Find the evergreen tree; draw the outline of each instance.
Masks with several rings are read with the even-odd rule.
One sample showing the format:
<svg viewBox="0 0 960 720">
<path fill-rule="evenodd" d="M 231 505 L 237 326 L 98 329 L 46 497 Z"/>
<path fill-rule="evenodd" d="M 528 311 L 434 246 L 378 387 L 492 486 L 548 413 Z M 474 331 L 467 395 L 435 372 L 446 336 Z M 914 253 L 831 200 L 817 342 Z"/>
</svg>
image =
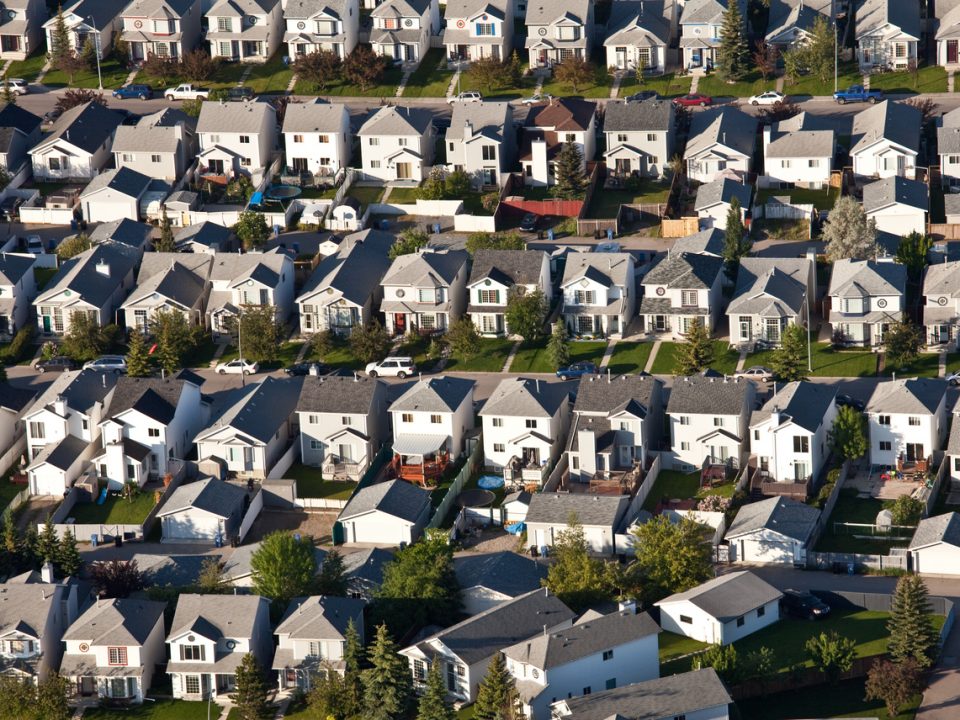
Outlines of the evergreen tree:
<svg viewBox="0 0 960 720">
<path fill-rule="evenodd" d="M 253 653 L 246 653 L 235 671 L 236 690 L 232 697 L 236 709 L 241 720 L 261 720 L 269 715 L 269 706 L 267 700 L 267 688 L 264 678 L 262 669 Z"/>
<path fill-rule="evenodd" d="M 149 349 L 147 343 L 146 337 L 139 330 L 133 330 L 130 335 L 128 347 L 127 362 L 127 374 L 131 377 L 148 377 L 151 373 Z"/>
<path fill-rule="evenodd" d="M 746 236 L 742 218 L 742 208 L 738 197 L 732 197 L 727 215 L 723 256 L 729 266 L 736 266 L 740 260 L 750 250 L 750 243 Z"/>
<path fill-rule="evenodd" d="M 503 654 L 497 651 L 491 660 L 486 675 L 479 685 L 477 693 L 474 715 L 475 720 L 518 720 L 518 700 L 515 682 L 513 676 L 508 672 Z"/>
<path fill-rule="evenodd" d="M 62 6 L 58 6 L 55 23 L 51 33 L 50 40 L 49 56 L 52 65 L 57 66 L 62 58 L 72 53 L 70 42 L 70 37 L 63 12 Z"/>
<path fill-rule="evenodd" d="M 555 183 L 553 193 L 557 198 L 574 199 L 579 199 L 583 197 L 588 181 L 583 164 L 583 156 L 578 146 L 573 143 L 565 142 L 556 158 Z"/>
<path fill-rule="evenodd" d="M 37 554 L 41 562 L 50 562 L 55 563 L 57 559 L 60 542 L 55 528 L 52 522 L 52 517 L 48 515 L 46 519 L 42 530 L 38 538 L 37 549 Z"/>
<path fill-rule="evenodd" d="M 157 358 L 160 365 L 168 374 L 174 374 L 182 365 L 182 359 L 195 344 L 195 336 L 194 331 L 182 313 L 174 310 L 159 310 L 154 312 L 153 317 L 150 322 L 150 327 L 157 344 Z"/>
<path fill-rule="evenodd" d="M 62 574 L 68 577 L 77 575 L 82 567 L 83 561 L 80 555 L 75 537 L 73 533 L 70 529 L 66 529 L 59 543 L 57 554 L 57 564 Z"/>
<path fill-rule="evenodd" d="M 785 382 L 791 382 L 805 379 L 807 364 L 807 338 L 805 329 L 801 325 L 792 324 L 782 332 L 780 346 L 772 353 L 771 366 L 778 380 Z"/>
<path fill-rule="evenodd" d="M 312 688 L 307 698 L 311 718 L 317 718 L 321 720 L 344 720 L 352 716 L 346 711 L 344 698 L 345 692 L 345 681 L 336 670 L 325 666 L 314 678 Z"/>
<path fill-rule="evenodd" d="M 176 245 L 171 222 L 167 214 L 165 205 L 162 211 L 160 226 L 160 237 L 153 242 L 155 252 L 176 252 Z"/>
<path fill-rule="evenodd" d="M 449 326 L 446 338 L 450 353 L 456 360 L 467 361 L 474 357 L 480 352 L 481 344 L 481 338 L 472 320 L 464 315 Z"/>
<path fill-rule="evenodd" d="M 38 720 L 66 720 L 72 716 L 72 712 L 68 705 L 68 695 L 70 688 L 70 684 L 67 679 L 56 673 L 52 673 L 36 686 L 36 704 L 31 708 L 35 712 L 34 717 Z M 27 714 L 17 716 L 21 718 L 31 716 Z"/>
<path fill-rule="evenodd" d="M 843 196 L 838 199 L 822 229 L 822 237 L 826 244 L 827 259 L 832 262 L 842 259 L 871 259 L 876 253 L 876 220 L 867 218 L 863 206 L 850 196 Z"/>
<path fill-rule="evenodd" d="M 435 660 L 431 665 L 427 678 L 424 692 L 420 697 L 417 720 L 455 720 L 456 715 L 451 707 L 446 701 L 447 690 L 445 686 L 441 660 Z"/>
<path fill-rule="evenodd" d="M 274 362 L 277 358 L 278 351 L 282 341 L 283 328 L 277 317 L 277 309 L 272 305 L 245 305 L 239 320 L 242 337 L 243 358 L 260 363 Z"/>
<path fill-rule="evenodd" d="M 364 696 L 362 677 L 363 656 L 364 650 L 359 634 L 351 617 L 346 630 L 343 655 L 345 671 L 344 676 L 344 702 L 345 714 L 349 717 L 359 714 L 363 706 Z"/>
<path fill-rule="evenodd" d="M 390 636 L 385 623 L 377 627 L 375 640 L 368 654 L 370 667 L 361 674 L 364 690 L 364 720 L 401 720 L 405 715 L 409 704 L 412 691 L 409 665 L 397 652 L 398 648 Z"/>
<path fill-rule="evenodd" d="M 713 360 L 713 345 L 709 335 L 704 326 L 701 318 L 697 316 L 691 321 L 688 331 L 684 334 L 685 342 L 677 346 L 674 370 L 674 375 L 687 376 L 694 375 L 709 367 Z"/>
<path fill-rule="evenodd" d="M 3 525 L 3 549 L 8 553 L 12 555 L 18 554 L 20 547 L 20 543 L 16 528 L 16 524 L 13 520 L 12 513 L 8 512 L 4 514 Z"/>
<path fill-rule="evenodd" d="M 554 325 L 547 347 L 547 356 L 553 366 L 558 370 L 567 366 L 569 362 L 570 354 L 567 342 L 567 333 L 562 319 L 558 319 Z"/>
<path fill-rule="evenodd" d="M 739 3 L 731 0 L 727 5 L 720 33 L 720 41 L 717 66 L 718 75 L 725 81 L 735 81 L 743 77 L 749 69 L 749 50 L 744 31 L 744 20 L 740 12 Z"/>
<path fill-rule="evenodd" d="M 900 578 L 897 584 L 892 602 L 891 613 L 887 626 L 890 636 L 888 652 L 895 661 L 902 661 L 912 658 L 923 669 L 931 667 L 935 658 L 938 636 L 931 622 L 931 608 L 924 579 L 917 575 L 907 575 Z"/>
</svg>

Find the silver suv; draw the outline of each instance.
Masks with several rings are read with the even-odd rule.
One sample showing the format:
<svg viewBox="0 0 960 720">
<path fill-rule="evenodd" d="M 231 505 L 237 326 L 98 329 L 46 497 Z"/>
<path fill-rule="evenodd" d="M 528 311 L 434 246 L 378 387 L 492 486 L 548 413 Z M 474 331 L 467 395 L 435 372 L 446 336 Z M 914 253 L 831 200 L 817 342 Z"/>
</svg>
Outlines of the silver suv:
<svg viewBox="0 0 960 720">
<path fill-rule="evenodd" d="M 83 364 L 83 369 L 103 370 L 118 373 L 126 373 L 127 367 L 125 357 L 121 355 L 105 355 Z"/>
<path fill-rule="evenodd" d="M 402 379 L 408 376 L 416 373 L 416 367 L 411 357 L 390 356 L 378 363 L 376 362 L 370 363 L 365 367 L 366 372 L 370 377 L 375 378 L 379 376 L 390 376 Z"/>
</svg>

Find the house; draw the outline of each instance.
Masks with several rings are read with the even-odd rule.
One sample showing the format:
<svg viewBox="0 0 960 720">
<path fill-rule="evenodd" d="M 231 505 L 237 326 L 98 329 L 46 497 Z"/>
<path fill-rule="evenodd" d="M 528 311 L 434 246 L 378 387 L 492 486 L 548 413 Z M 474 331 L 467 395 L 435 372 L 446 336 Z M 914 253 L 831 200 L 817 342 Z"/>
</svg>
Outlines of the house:
<svg viewBox="0 0 960 720">
<path fill-rule="evenodd" d="M 821 511 L 815 507 L 788 497 L 771 497 L 764 500 L 742 506 L 726 532 L 725 539 L 728 543 L 731 560 L 744 563 L 779 564 L 804 566 L 806 561 L 806 550 L 821 519 Z"/>
<path fill-rule="evenodd" d="M 512 0 L 447 0 L 444 16 L 445 26 L 442 36 L 448 60 L 456 63 L 484 58 L 492 58 L 503 61 L 511 57 L 514 45 L 514 6 Z"/>
<path fill-rule="evenodd" d="M 255 595 L 201 595 L 184 593 L 179 596 L 171 630 L 166 639 L 170 659 L 166 671 L 171 677 L 174 699 L 203 700 L 233 691 L 236 685 L 234 673 L 247 653 L 253 653 L 262 667 L 269 663 L 273 651 L 269 617 L 269 600 Z"/>
<path fill-rule="evenodd" d="M 13 175 L 28 158 L 28 150 L 38 144 L 41 138 L 41 118 L 13 103 L 6 103 L 0 109 L 0 168 Z M 0 36 L 0 47 L 2 47 L 2 36 Z"/>
<path fill-rule="evenodd" d="M 201 39 L 201 19 L 202 9 L 200 0 L 133 0 L 123 11 L 121 21 L 122 26 L 121 37 L 129 50 L 130 61 L 139 63 L 152 56 L 163 58 L 178 59 L 195 49 Z"/>
<path fill-rule="evenodd" d="M 570 422 L 571 398 L 576 392 L 576 382 L 549 382 L 518 377 L 501 380 L 479 413 L 483 427 L 484 466 L 504 474 L 506 479 L 518 482 L 542 484 L 562 452 Z"/>
<path fill-rule="evenodd" d="M 581 524 L 588 550 L 593 554 L 609 556 L 616 553 L 615 537 L 624 520 L 631 501 L 629 495 L 609 496 L 581 493 L 538 492 L 532 495 L 526 517 L 527 536 L 531 544 L 539 548 L 551 548 L 561 534 L 567 530 L 572 516 Z"/>
<path fill-rule="evenodd" d="M 956 8 L 960 7 L 957 3 L 948 1 L 942 2 L 934 7 L 933 17 L 928 32 L 933 32 L 936 45 L 935 64 L 947 67 L 958 64 L 960 57 L 958 53 L 958 40 L 960 40 L 960 11 Z"/>
<path fill-rule="evenodd" d="M 138 221 L 141 216 L 141 203 L 151 184 L 151 178 L 127 167 L 121 167 L 117 169 L 105 170 L 93 178 L 79 195 L 80 205 L 84 220 L 88 222 L 107 222 L 122 218 Z"/>
<path fill-rule="evenodd" d="M 254 253 L 242 254 L 217 252 L 214 256 L 209 274 L 210 289 L 206 307 L 206 322 L 215 336 L 230 333 L 234 322 L 246 306 L 271 306 L 275 308 L 278 322 L 284 323 L 293 310 L 295 275 L 292 258 L 284 254 L 272 253 Z M 224 234 L 220 233 L 216 236 L 221 239 Z"/>
<path fill-rule="evenodd" d="M 69 628 L 63 636 L 65 651 L 59 673 L 70 683 L 81 698 L 96 697 L 108 702 L 142 703 L 147 690 L 151 687 L 156 666 L 165 662 L 164 631 L 163 617 L 166 603 L 140 599 L 103 599 L 97 599 Z"/>
<path fill-rule="evenodd" d="M 531 105 L 524 120 L 520 143 L 520 161 L 525 184 L 529 186 L 544 187 L 555 184 L 555 160 L 564 144 L 572 144 L 577 148 L 583 160 L 582 167 L 586 173 L 587 162 L 593 160 L 596 150 L 596 103 L 576 98 L 552 98 L 548 101 Z"/>
<path fill-rule="evenodd" d="M 587 483 L 596 478 L 610 479 L 612 475 L 647 467 L 647 463 L 661 436 L 663 415 L 663 383 L 655 378 L 640 375 L 600 376 L 582 376 L 578 390 L 572 425 L 567 444 L 567 452 L 571 482 Z"/>
<path fill-rule="evenodd" d="M 757 120 L 734 107 L 708 108 L 694 114 L 691 123 L 688 142 L 683 156 L 689 179 L 704 183 L 711 182 L 724 173 L 731 171 L 741 176 L 752 171 Z M 704 0 L 718 6 L 717 0 Z"/>
<path fill-rule="evenodd" d="M 392 263 L 380 282 L 382 297 L 380 309 L 386 320 L 386 331 L 392 335 L 402 336 L 410 332 L 426 334 L 443 333 L 465 313 L 467 297 L 466 286 L 469 255 L 465 251 L 455 250 L 425 251 L 398 256 Z"/>
<path fill-rule="evenodd" d="M 363 179 L 385 181 L 409 180 L 418 183 L 427 177 L 434 158 L 435 133 L 432 121 L 433 115 L 428 109 L 389 105 L 379 109 L 362 125 L 357 134 L 360 140 Z M 387 7 L 385 2 L 378 9 Z"/>
<path fill-rule="evenodd" d="M 867 418 L 870 442 L 870 461 L 873 466 L 895 467 L 898 471 L 916 464 L 921 467 L 928 463 L 934 452 L 942 450 L 947 431 L 946 395 L 947 385 L 946 381 L 934 378 L 914 378 L 884 381 L 877 384 L 866 405 L 864 413 Z"/>
<path fill-rule="evenodd" d="M 252 562 L 253 557 L 262 545 L 261 541 L 241 545 L 233 550 L 229 557 L 222 563 L 221 580 L 234 588 L 252 588 L 254 584 Z M 320 548 L 313 546 L 313 552 L 318 575 L 328 553 Z"/>
<path fill-rule="evenodd" d="M 678 5 L 674 0 L 624 0 L 612 6 L 606 29 L 606 37 L 603 43 L 605 48 L 606 66 L 621 70 L 634 71 L 641 67 L 644 72 L 663 73 L 667 66 L 667 49 L 677 33 Z"/>
<path fill-rule="evenodd" d="M 899 322 L 903 311 L 907 277 L 906 267 L 898 263 L 883 261 L 841 259 L 834 263 L 828 293 L 830 304 L 829 322 L 831 323 L 834 342 L 851 345 L 875 346 L 881 345 L 889 325 Z"/>
<path fill-rule="evenodd" d="M 684 253 L 719 257 L 723 256 L 725 240 L 725 233 L 718 228 L 707 228 L 691 235 L 676 239 L 670 250 L 671 255 Z M 741 257 L 741 262 L 747 259 Z"/>
<path fill-rule="evenodd" d="M 758 179 L 759 186 L 777 188 L 801 187 L 819 189 L 827 187 L 830 181 L 835 147 L 835 131 L 819 121 L 818 117 L 802 111 L 795 116 L 763 126 L 763 142 L 764 172 Z"/>
<path fill-rule="evenodd" d="M 148 587 L 161 587 L 165 585 L 181 587 L 198 583 L 205 560 L 205 555 L 173 555 L 146 553 L 133 553 L 131 560 L 136 561 L 138 569 L 144 574 L 144 584 Z"/>
<path fill-rule="evenodd" d="M 162 478 L 170 469 L 170 460 L 184 458 L 191 452 L 193 438 L 203 426 L 208 408 L 201 395 L 199 386 L 188 380 L 175 377 L 155 378 L 138 378 L 122 376 L 117 381 L 108 410 L 100 424 L 103 452 L 93 459 L 100 479 L 106 481 L 112 490 L 121 490 L 126 483 L 134 483 L 140 488 L 150 479 Z"/>
<path fill-rule="evenodd" d="M 680 717 L 689 720 L 729 720 L 729 706 L 733 701 L 725 686 L 713 668 L 705 668 L 637 683 L 578 697 L 559 700 L 552 705 L 552 711 L 558 720 L 609 720 L 613 718 L 643 718 L 647 720 L 675 720 Z"/>
<path fill-rule="evenodd" d="M 344 543 L 374 543 L 391 546 L 404 546 L 415 542 L 421 535 L 432 513 L 431 492 L 402 480 L 389 480 L 361 488 L 353 495 L 337 519 L 344 529 Z"/>
<path fill-rule="evenodd" d="M 681 31 L 680 44 L 682 67 L 691 72 L 702 73 L 712 71 L 719 57 L 723 23 L 728 4 L 722 0 L 694 0 L 684 5 L 680 20 Z M 739 1 L 740 13 L 745 25 L 748 15 L 746 11 L 747 3 Z"/>
<path fill-rule="evenodd" d="M 482 554 L 474 553 L 461 554 L 454 558 L 454 568 L 461 591 L 465 615 L 476 615 L 541 587 L 547 575 L 547 566 L 536 560 L 514 552 L 502 551 Z"/>
<path fill-rule="evenodd" d="M 114 135 L 122 120 L 119 114 L 98 103 L 88 102 L 67 110 L 55 121 L 47 135 L 29 150 L 35 180 L 41 182 L 62 182 L 70 180 L 90 180 L 104 168 L 111 158 L 111 149 Z"/>
<path fill-rule="evenodd" d="M 276 53 L 284 36 L 283 29 L 284 25 L 281 0 L 217 0 L 206 11 L 207 40 L 210 46 L 210 57 L 232 61 L 264 63 Z"/>
<path fill-rule="evenodd" d="M 918 46 L 923 30 L 918 13 L 911 11 L 909 7 L 894 0 L 856 0 L 856 56 L 861 71 L 868 72 L 874 68 L 889 68 L 895 70 L 904 70 L 918 61 Z"/>
<path fill-rule="evenodd" d="M 287 167 L 295 174 L 311 173 L 314 177 L 332 179 L 348 166 L 351 158 L 351 137 L 349 113 L 344 104 L 297 103 L 288 105 L 283 122 L 283 134 Z M 322 8 L 330 8 L 325 3 Z"/>
<path fill-rule="evenodd" d="M 868 220 L 874 220 L 878 230 L 892 233 L 902 237 L 916 231 L 922 235 L 926 232 L 928 211 L 928 189 L 926 183 L 921 181 L 899 176 L 889 176 L 863 186 L 863 207 Z"/>
<path fill-rule="evenodd" d="M 677 593 L 655 603 L 660 610 L 660 626 L 665 630 L 707 643 L 719 645 L 728 645 L 778 621 L 780 617 L 779 601 L 784 596 L 779 590 L 749 571 L 737 571 L 715 578 L 685 592 Z"/>
<path fill-rule="evenodd" d="M 360 8 L 357 0 L 340 0 L 336 2 L 317 2 L 317 0 L 289 0 L 283 7 L 283 21 L 286 25 L 283 40 L 287 49 L 287 56 L 292 59 L 323 50 L 335 53 L 340 59 L 344 59 L 357 47 L 360 21 Z"/>
<path fill-rule="evenodd" d="M 957 575 L 960 571 L 960 515 L 954 511 L 921 519 L 908 548 L 913 571 L 918 573 L 944 575 Z"/>
<path fill-rule="evenodd" d="M 177 252 L 182 253 L 204 253 L 215 254 L 219 252 L 232 252 L 235 248 L 234 238 L 231 230 L 223 225 L 207 221 L 186 226 L 176 232 L 174 236 Z"/>
<path fill-rule="evenodd" d="M 370 14 L 373 24 L 369 34 L 371 47 L 374 53 L 385 58 L 391 63 L 401 63 L 409 67 L 417 67 L 430 48 L 431 37 L 439 34 L 441 26 L 438 0 L 386 0 L 375 6 Z"/>
<path fill-rule="evenodd" d="M 956 260 L 929 265 L 924 270 L 922 289 L 923 304 L 922 309 L 922 323 L 926 329 L 926 343 L 931 346 L 946 346 L 947 349 L 956 347 L 960 334 L 957 330 L 960 313 L 960 261 Z"/>
<path fill-rule="evenodd" d="M 364 623 L 363 614 L 365 603 L 361 599 L 330 596 L 313 596 L 293 598 L 275 631 L 278 641 L 272 668 L 278 675 L 278 685 L 281 692 L 287 689 L 296 689 L 308 693 L 313 687 L 315 680 L 332 670 L 343 674 L 345 670 L 344 653 L 348 629 L 351 624 L 357 633 L 362 648 L 364 641 Z"/>
<path fill-rule="evenodd" d="M 162 532 L 161 542 L 183 543 L 188 542 L 214 543 L 218 546 L 240 538 L 240 530 L 250 503 L 247 490 L 241 485 L 210 477 L 179 485 L 156 514 L 161 524 Z"/>
<path fill-rule="evenodd" d="M 387 419 L 387 388 L 383 381 L 374 378 L 355 376 L 304 377 L 296 409 L 300 430 L 300 456 L 302 464 L 322 468 L 325 477 L 358 481 L 362 478 L 389 434 Z"/>
<path fill-rule="evenodd" d="M 635 264 L 631 253 L 598 253 L 577 252 L 568 254 L 560 286 L 563 302 L 560 312 L 569 334 L 576 336 L 618 337 L 624 334 L 635 315 L 636 300 L 635 273 Z"/>
<path fill-rule="evenodd" d="M 673 339 L 680 339 L 687 333 L 694 318 L 699 318 L 708 333 L 712 333 L 718 321 L 722 303 L 721 289 L 725 261 L 720 257 L 682 252 L 678 253 L 670 252 L 643 277 L 642 284 L 643 296 L 640 303 L 639 312 L 646 333 L 664 334 Z"/>
<path fill-rule="evenodd" d="M 800 483 L 805 486 L 796 490 L 805 499 L 811 481 L 819 476 L 829 454 L 828 437 L 837 413 L 836 388 L 804 381 L 785 384 L 750 418 L 751 454 L 757 457 L 757 465 L 762 477 L 776 484 L 781 483 L 788 484 Z M 776 487 L 767 489 L 777 493 Z"/>
<path fill-rule="evenodd" d="M 715 227 L 726 230 L 729 214 L 735 198 L 739 204 L 739 214 L 741 222 L 746 224 L 747 215 L 750 209 L 753 187 L 737 181 L 729 177 L 723 176 L 701 186 L 697 190 L 695 205 L 695 209 L 700 220 L 700 225 L 704 227 Z"/>
<path fill-rule="evenodd" d="M 208 278 L 213 256 L 205 254 L 151 252 L 145 255 L 138 274 L 137 285 L 121 306 L 124 322 L 128 332 L 133 331 L 151 334 L 152 324 L 159 312 L 175 312 L 181 315 L 189 325 L 203 327 L 205 323 L 204 311 L 210 288 Z"/>
<path fill-rule="evenodd" d="M 570 627 L 576 614 L 552 593 L 545 589 L 537 589 L 484 611 L 401 650 L 400 654 L 409 661 L 415 689 L 422 689 L 433 663 L 442 663 L 447 681 L 448 696 L 467 703 L 475 701 L 478 687 L 486 675 L 492 657 L 506 647 L 530 638 Z"/>
<path fill-rule="evenodd" d="M 0 60 L 11 60 L 20 61 L 25 60 L 42 46 L 42 26 L 47 17 L 47 7 L 43 0 L 7 0 L 0 23 Z"/>
<path fill-rule="evenodd" d="M 474 254 L 471 272 L 467 285 L 468 302 L 467 311 L 479 333 L 489 336 L 510 334 L 510 330 L 506 323 L 505 312 L 511 293 L 530 293 L 539 291 L 549 300 L 552 294 L 548 256 L 544 251 L 522 250 L 479 250 Z"/>
<path fill-rule="evenodd" d="M 15 442 L 23 432 L 22 416 L 28 408 L 32 406 L 37 396 L 37 390 L 29 388 L 18 388 L 3 382 L 1 386 L 3 391 L 0 400 L 0 447 L 7 448 L 12 448 Z"/>
<path fill-rule="evenodd" d="M 62 13 L 68 33 L 70 49 L 78 54 L 82 53 L 88 42 L 99 52 L 101 60 L 107 59 L 114 46 L 114 34 L 120 32 L 123 9 L 129 4 L 130 0 L 76 0 L 59 6 L 60 10 L 52 14 L 42 25 L 47 48 L 53 48 L 53 38 L 58 20 L 58 15 Z"/>
<path fill-rule="evenodd" d="M 153 178 L 162 179 L 173 184 L 184 175 L 196 156 L 197 143 L 196 134 L 196 120 L 180 110 L 168 108 L 141 118 L 136 125 L 121 125 L 117 130 L 112 147 L 115 163 L 118 168 L 128 168 Z M 143 2 L 152 2 L 160 0 L 143 0 Z"/>
<path fill-rule="evenodd" d="M 821 17 L 829 23 L 833 23 L 832 0 L 770 0 L 769 18 L 765 38 L 766 42 L 775 47 L 782 53 L 799 46 L 808 41 L 815 22 Z"/>
<path fill-rule="evenodd" d="M 454 103 L 451 122 L 444 139 L 447 144 L 446 158 L 447 164 L 454 171 L 467 172 L 475 188 L 493 187 L 498 188 L 505 182 L 514 163 L 516 146 L 516 133 L 513 122 L 513 112 L 509 103 L 485 101 L 479 104 L 471 103 Z"/>
<path fill-rule="evenodd" d="M 937 134 L 937 151 L 939 155 L 942 182 L 946 186 L 952 186 L 960 183 L 960 113 L 955 110 L 944 114 L 941 119 L 941 124 L 936 128 Z M 960 12 L 958 12 L 958 21 L 960 21 Z M 960 3 L 956 6 L 960 9 Z"/>
<path fill-rule="evenodd" d="M 115 313 L 134 283 L 134 268 L 139 259 L 139 252 L 120 243 L 106 243 L 96 246 L 60 264 L 59 270 L 33 302 L 37 310 L 37 327 L 45 335 L 64 336 L 70 329 L 72 315 L 77 312 L 87 313 L 102 327 L 115 321 Z"/>
<path fill-rule="evenodd" d="M 198 157 L 201 173 L 235 178 L 241 174 L 249 175 L 256 185 L 270 163 L 277 140 L 276 113 L 270 104 L 260 102 L 232 103 L 207 102 L 202 105 L 197 124 L 200 151 Z M 252 3 L 256 0 L 247 0 Z"/>
<path fill-rule="evenodd" d="M 590 60 L 594 38 L 594 5 L 588 0 L 527 0 L 525 17 L 528 58 L 530 69 L 548 69 L 572 56 Z"/>
<path fill-rule="evenodd" d="M 38 295 L 34 273 L 35 258 L 31 255 L 4 253 L 0 256 L 0 337 L 9 340 L 22 328 L 29 324 L 29 315 L 33 300 Z"/>
<path fill-rule="evenodd" d="M 394 553 L 388 549 L 373 547 L 368 547 L 343 555 L 343 563 L 347 585 L 347 597 L 358 598 L 369 604 L 373 599 L 375 592 L 381 585 L 383 581 L 383 574 L 386 564 L 394 560 Z"/>
<path fill-rule="evenodd" d="M 228 471 L 244 478 L 265 479 L 295 437 L 293 417 L 299 398 L 301 384 L 296 378 L 284 379 L 266 377 L 260 382 L 238 389 L 227 396 L 219 413 L 214 415 L 210 425 L 195 436 L 199 460 L 215 457 L 225 462 Z"/>
<path fill-rule="evenodd" d="M 151 237 L 154 227 L 148 223 L 135 221 L 128 218 L 122 218 L 113 221 L 101 223 L 87 233 L 92 245 L 97 245 L 105 243 L 118 243 L 136 250 L 142 262 L 144 252 L 151 244 Z"/>
<path fill-rule="evenodd" d="M 809 304 L 815 301 L 815 264 L 811 258 L 775 258 L 745 257 L 740 260 L 736 289 L 726 311 L 730 333 L 730 345 L 751 344 L 778 345 L 785 330 L 792 325 L 807 326 Z"/>
<path fill-rule="evenodd" d="M 852 129 L 850 154 L 854 173 L 858 178 L 882 178 L 896 176 L 914 179 L 916 162 L 920 147 L 921 127 L 921 111 L 909 105 L 890 101 L 882 101 L 854 115 Z"/>
<path fill-rule="evenodd" d="M 652 98 L 641 102 L 610 102 L 606 106 L 603 128 L 606 140 L 604 158 L 607 164 L 607 175 L 627 179 L 633 176 L 662 177 L 668 168 L 668 163 L 675 151 L 675 106 L 669 101 Z M 633 5 L 638 4 L 628 0 L 614 6 L 614 13 L 620 5 Z"/>
<path fill-rule="evenodd" d="M 378 230 L 369 229 L 345 236 L 336 254 L 322 260 L 303 287 L 295 302 L 299 310 L 301 333 L 310 334 L 329 330 L 338 335 L 349 335 L 355 327 L 364 327 L 372 321 L 381 298 L 381 281 L 391 265 L 388 252 L 395 239 L 391 234 Z"/>
<path fill-rule="evenodd" d="M 747 452 L 750 417 L 754 406 L 756 391 L 755 384 L 748 380 L 694 376 L 675 379 L 667 406 L 674 467 L 683 471 L 699 470 L 718 465 L 733 470 L 741 468 Z"/>
</svg>

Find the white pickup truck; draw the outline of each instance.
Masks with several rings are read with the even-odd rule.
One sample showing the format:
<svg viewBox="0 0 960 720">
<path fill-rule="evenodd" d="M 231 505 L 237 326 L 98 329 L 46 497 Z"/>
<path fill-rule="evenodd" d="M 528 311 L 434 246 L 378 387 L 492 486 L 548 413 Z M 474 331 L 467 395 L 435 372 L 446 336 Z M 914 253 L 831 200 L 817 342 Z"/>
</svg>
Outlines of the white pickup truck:
<svg viewBox="0 0 960 720">
<path fill-rule="evenodd" d="M 164 91 L 164 97 L 168 100 L 193 100 L 199 98 L 208 99 L 209 94 L 209 90 L 201 88 L 195 85 L 188 83 L 183 83 L 173 88 L 169 88 Z"/>
</svg>

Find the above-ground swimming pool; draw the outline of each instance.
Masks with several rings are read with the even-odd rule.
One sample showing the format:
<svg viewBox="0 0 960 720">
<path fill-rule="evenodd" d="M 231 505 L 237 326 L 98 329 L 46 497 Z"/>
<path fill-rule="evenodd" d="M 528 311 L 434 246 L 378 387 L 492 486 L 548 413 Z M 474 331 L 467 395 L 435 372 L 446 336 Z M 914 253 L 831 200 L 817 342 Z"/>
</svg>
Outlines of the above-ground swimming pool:
<svg viewBox="0 0 960 720">
<path fill-rule="evenodd" d="M 483 475 L 478 480 L 477 484 L 480 489 L 492 490 L 500 488 L 504 486 L 504 477 L 497 475 Z"/>
</svg>

